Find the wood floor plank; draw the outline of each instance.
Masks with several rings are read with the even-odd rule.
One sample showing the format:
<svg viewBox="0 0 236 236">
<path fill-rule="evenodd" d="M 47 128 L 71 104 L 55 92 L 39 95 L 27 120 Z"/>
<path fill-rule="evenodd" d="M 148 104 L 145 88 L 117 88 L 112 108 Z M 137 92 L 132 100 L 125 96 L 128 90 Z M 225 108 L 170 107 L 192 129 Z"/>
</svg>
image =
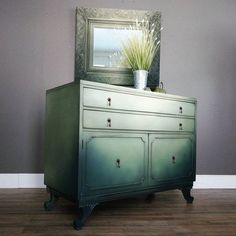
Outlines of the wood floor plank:
<svg viewBox="0 0 236 236">
<path fill-rule="evenodd" d="M 55 210 L 50 212 L 46 212 L 43 207 L 43 202 L 49 197 L 45 189 L 0 189 L 0 236 L 11 235 L 15 236 L 20 235 L 31 236 L 35 235 L 39 236 L 44 235 L 60 235 L 113 236 L 143 236 L 147 235 L 154 236 L 162 235 L 169 236 L 179 235 L 188 236 L 203 235 L 210 236 L 214 235 L 225 236 L 236 236 L 236 190 L 194 190 L 192 194 L 195 198 L 193 204 L 186 204 L 179 190 L 169 191 L 155 194 L 155 198 L 149 203 L 145 202 L 144 196 L 136 198 L 120 200 L 101 204 L 96 208 L 85 226 L 81 231 L 77 231 L 72 228 L 73 219 L 77 218 L 77 213 L 74 204 L 63 199 L 59 200 Z"/>
</svg>

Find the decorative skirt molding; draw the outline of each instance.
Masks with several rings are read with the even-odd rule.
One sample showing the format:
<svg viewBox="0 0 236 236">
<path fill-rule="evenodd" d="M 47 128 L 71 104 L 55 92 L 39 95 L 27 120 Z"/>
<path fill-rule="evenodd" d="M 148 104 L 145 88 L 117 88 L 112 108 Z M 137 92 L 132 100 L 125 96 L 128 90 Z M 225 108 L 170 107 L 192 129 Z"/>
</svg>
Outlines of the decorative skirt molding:
<svg viewBox="0 0 236 236">
<path fill-rule="evenodd" d="M 18 174 L 0 174 L 0 188 L 45 188 L 44 181 L 44 174 L 26 174 L 20 173 Z M 197 175 L 196 178 L 196 182 L 194 182 L 194 189 L 236 189 L 236 175 Z"/>
</svg>

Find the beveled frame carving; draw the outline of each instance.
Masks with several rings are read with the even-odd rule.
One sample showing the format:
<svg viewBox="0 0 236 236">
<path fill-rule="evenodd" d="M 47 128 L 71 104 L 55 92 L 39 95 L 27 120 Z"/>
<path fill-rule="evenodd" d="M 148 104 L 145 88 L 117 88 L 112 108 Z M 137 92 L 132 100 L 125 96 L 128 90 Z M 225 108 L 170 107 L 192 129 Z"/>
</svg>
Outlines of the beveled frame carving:
<svg viewBox="0 0 236 236">
<path fill-rule="evenodd" d="M 81 79 L 111 84 L 119 85 L 132 86 L 133 84 L 133 75 L 131 69 L 117 68 L 95 68 L 91 67 L 91 60 L 89 57 L 92 53 L 91 54 L 90 31 L 90 22 L 100 22 L 101 24 L 110 23 L 124 24 L 128 24 L 135 23 L 136 18 L 140 21 L 144 19 L 148 20 L 151 26 L 154 22 L 156 36 L 160 41 L 161 17 L 161 13 L 157 11 L 146 11 L 126 10 L 116 9 L 94 8 L 76 8 L 76 29 L 75 52 L 75 82 Z M 149 72 L 148 81 L 148 86 L 152 87 L 158 85 L 159 81 L 160 61 L 160 50 L 158 50 L 154 59 L 153 63 Z"/>
</svg>

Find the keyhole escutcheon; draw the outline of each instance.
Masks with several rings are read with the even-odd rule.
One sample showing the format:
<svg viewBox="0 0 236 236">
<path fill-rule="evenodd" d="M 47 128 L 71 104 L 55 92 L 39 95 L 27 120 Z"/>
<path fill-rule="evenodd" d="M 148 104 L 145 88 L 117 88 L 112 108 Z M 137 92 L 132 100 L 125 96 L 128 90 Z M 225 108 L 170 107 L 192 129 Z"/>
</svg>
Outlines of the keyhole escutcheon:
<svg viewBox="0 0 236 236">
<path fill-rule="evenodd" d="M 107 120 L 107 126 L 110 127 L 111 127 L 111 119 L 109 117 Z"/>
<path fill-rule="evenodd" d="M 111 98 L 109 97 L 107 98 L 108 106 L 111 106 Z"/>
<path fill-rule="evenodd" d="M 180 105 L 179 109 L 179 113 L 182 114 L 183 113 L 183 109 Z"/>
<path fill-rule="evenodd" d="M 174 156 L 172 156 L 172 163 L 175 164 L 176 162 L 176 157 Z"/>
<path fill-rule="evenodd" d="M 179 130 L 183 130 L 183 124 L 181 123 L 179 123 Z"/>
<path fill-rule="evenodd" d="M 116 162 L 117 168 L 120 168 L 120 159 L 117 159 Z"/>
</svg>

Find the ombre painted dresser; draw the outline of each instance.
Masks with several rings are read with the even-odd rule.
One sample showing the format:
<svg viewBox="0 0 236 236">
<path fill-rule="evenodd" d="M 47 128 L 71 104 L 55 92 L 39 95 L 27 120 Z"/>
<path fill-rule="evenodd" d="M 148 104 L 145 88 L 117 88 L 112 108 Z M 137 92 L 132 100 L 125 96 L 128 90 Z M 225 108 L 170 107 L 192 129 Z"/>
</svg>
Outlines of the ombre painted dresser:
<svg viewBox="0 0 236 236">
<path fill-rule="evenodd" d="M 156 192 L 173 189 L 180 189 L 188 203 L 192 203 L 193 199 L 190 193 L 195 178 L 196 146 L 196 99 L 166 94 L 160 94 L 148 91 L 141 91 L 130 88 L 94 82 L 80 80 L 63 86 L 48 90 L 46 100 L 46 127 L 45 150 L 45 184 L 50 194 L 50 200 L 44 204 L 46 210 L 51 210 L 59 196 L 76 202 L 79 212 L 79 218 L 74 221 L 74 227 L 79 230 L 84 224 L 95 206 L 102 202 L 144 194 L 152 194 Z"/>
</svg>

